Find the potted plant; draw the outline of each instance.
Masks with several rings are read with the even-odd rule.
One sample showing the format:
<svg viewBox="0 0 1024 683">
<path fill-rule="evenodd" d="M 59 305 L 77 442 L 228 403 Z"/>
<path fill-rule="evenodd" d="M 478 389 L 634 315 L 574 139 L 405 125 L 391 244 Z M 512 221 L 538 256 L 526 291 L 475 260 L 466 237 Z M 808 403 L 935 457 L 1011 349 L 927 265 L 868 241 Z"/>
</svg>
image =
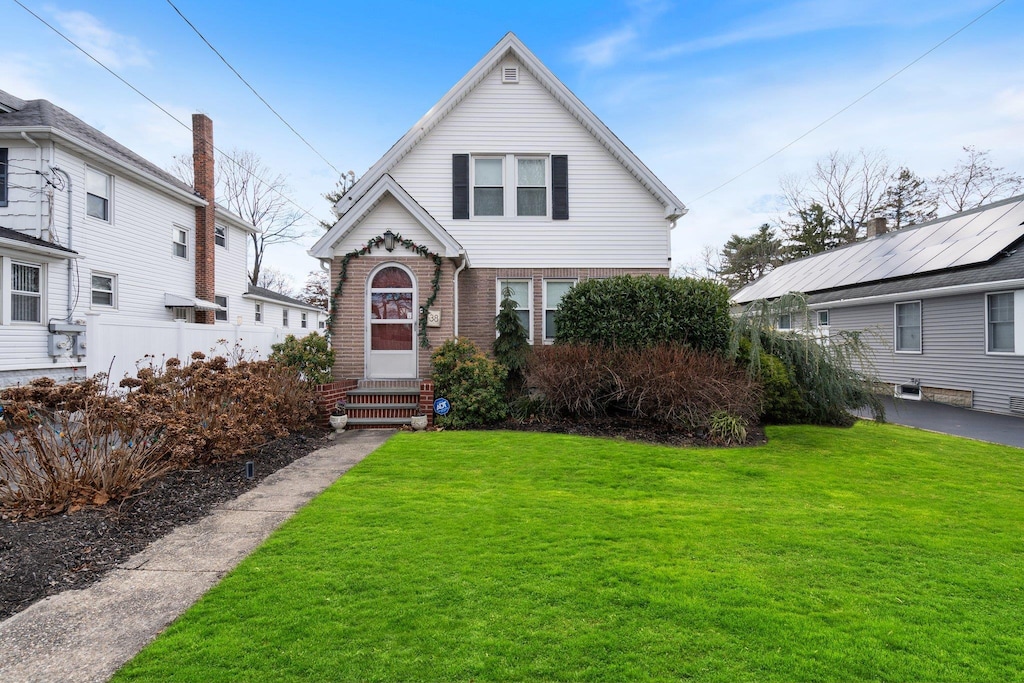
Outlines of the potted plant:
<svg viewBox="0 0 1024 683">
<path fill-rule="evenodd" d="M 427 425 L 427 415 L 423 414 L 421 410 L 418 410 L 411 418 L 411 426 L 416 431 L 421 431 L 425 429 Z"/>
<path fill-rule="evenodd" d="M 346 408 L 346 401 L 343 399 L 336 402 L 334 409 L 332 411 L 329 419 L 331 427 L 338 433 L 344 431 L 347 425 L 348 418 Z"/>
</svg>

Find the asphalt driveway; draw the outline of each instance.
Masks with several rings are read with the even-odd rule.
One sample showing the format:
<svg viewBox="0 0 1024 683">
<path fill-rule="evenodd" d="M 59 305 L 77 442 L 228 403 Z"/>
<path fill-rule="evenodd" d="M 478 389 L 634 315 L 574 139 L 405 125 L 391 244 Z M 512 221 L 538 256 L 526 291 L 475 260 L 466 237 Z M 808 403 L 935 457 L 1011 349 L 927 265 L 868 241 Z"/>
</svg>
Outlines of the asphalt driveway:
<svg viewBox="0 0 1024 683">
<path fill-rule="evenodd" d="M 897 400 L 890 397 L 883 398 L 886 408 L 886 420 L 892 423 L 995 443 L 1024 448 L 1024 417 L 991 413 L 924 401 Z"/>
</svg>

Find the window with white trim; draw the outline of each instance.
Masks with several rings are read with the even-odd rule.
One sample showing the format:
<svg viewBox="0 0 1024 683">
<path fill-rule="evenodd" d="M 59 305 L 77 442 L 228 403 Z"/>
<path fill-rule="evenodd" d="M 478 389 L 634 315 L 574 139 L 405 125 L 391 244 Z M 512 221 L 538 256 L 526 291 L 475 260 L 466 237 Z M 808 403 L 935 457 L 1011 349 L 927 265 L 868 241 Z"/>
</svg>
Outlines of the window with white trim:
<svg viewBox="0 0 1024 683">
<path fill-rule="evenodd" d="M 894 346 L 896 352 L 913 353 L 922 353 L 922 307 L 920 301 L 895 303 L 894 310 L 895 323 Z"/>
<path fill-rule="evenodd" d="M 496 313 L 500 308 L 501 303 L 506 295 L 515 302 L 517 315 L 528 333 L 528 337 L 531 343 L 533 338 L 532 323 L 532 281 L 524 279 L 499 279 L 497 283 L 497 304 Z"/>
<path fill-rule="evenodd" d="M 172 317 L 174 321 L 190 323 L 194 323 L 194 308 L 190 307 L 174 307 L 171 309 L 172 313 Z"/>
<path fill-rule="evenodd" d="M 304 312 L 301 312 L 300 317 L 300 328 L 304 329 L 308 328 L 308 313 Z"/>
<path fill-rule="evenodd" d="M 222 247 L 226 247 L 227 236 L 227 231 L 224 225 L 215 224 L 214 236 L 214 240 L 216 245 Z"/>
<path fill-rule="evenodd" d="M 215 310 L 215 321 L 228 321 L 228 300 L 227 296 L 215 295 L 214 298 L 214 302 L 225 310 Z"/>
<path fill-rule="evenodd" d="M 542 157 L 516 157 L 516 216 L 547 216 L 547 159 Z"/>
<path fill-rule="evenodd" d="M 792 315 L 788 313 L 778 315 L 777 324 L 777 329 L 782 330 L 792 330 Z"/>
<path fill-rule="evenodd" d="M 544 341 L 553 341 L 557 332 L 557 310 L 563 297 L 576 282 L 575 280 L 544 280 Z"/>
<path fill-rule="evenodd" d="M 824 327 L 829 326 L 829 312 L 828 308 L 823 310 L 819 310 L 816 312 L 817 318 L 817 325 L 820 327 Z"/>
<path fill-rule="evenodd" d="M 263 310 L 262 303 L 258 302 L 255 302 L 255 322 L 262 322 L 263 314 Z"/>
<path fill-rule="evenodd" d="M 105 221 L 109 221 L 111 213 L 111 198 L 112 176 L 87 166 L 86 171 L 86 201 L 87 215 Z"/>
<path fill-rule="evenodd" d="M 11 262 L 11 292 L 10 297 L 12 322 L 23 322 L 38 323 L 42 322 L 42 265 Z"/>
<path fill-rule="evenodd" d="M 289 310 L 285 307 L 282 312 L 282 327 L 289 327 Z"/>
<path fill-rule="evenodd" d="M 1002 293 L 990 294 L 986 296 L 987 336 L 987 351 L 994 353 L 1015 353 L 1014 302 L 1014 292 L 1004 292 Z"/>
<path fill-rule="evenodd" d="M 117 279 L 117 275 L 94 272 L 91 275 L 91 304 L 95 307 L 116 307 Z"/>
<path fill-rule="evenodd" d="M 175 226 L 172 229 L 172 252 L 174 256 L 184 259 L 188 259 L 189 230 Z"/>
<path fill-rule="evenodd" d="M 473 216 L 504 216 L 504 157 L 473 157 Z"/>
</svg>

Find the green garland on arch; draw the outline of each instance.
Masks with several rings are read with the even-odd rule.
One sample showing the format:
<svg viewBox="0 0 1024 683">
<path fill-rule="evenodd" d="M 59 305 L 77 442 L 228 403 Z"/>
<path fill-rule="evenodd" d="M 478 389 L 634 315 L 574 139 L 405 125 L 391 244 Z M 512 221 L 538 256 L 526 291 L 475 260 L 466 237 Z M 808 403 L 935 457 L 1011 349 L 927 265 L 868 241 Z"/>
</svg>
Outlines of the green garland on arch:
<svg viewBox="0 0 1024 683">
<path fill-rule="evenodd" d="M 410 239 L 403 238 L 399 233 L 395 237 L 396 243 L 424 258 L 432 260 L 435 267 L 432 283 L 432 292 L 425 304 L 419 307 L 419 326 L 420 346 L 424 348 L 430 347 L 427 337 L 427 319 L 428 311 L 435 301 L 439 293 L 443 259 L 440 255 L 431 251 L 425 246 L 417 244 Z M 344 284 L 347 280 L 348 266 L 351 260 L 368 254 L 374 249 L 383 246 L 384 242 L 383 234 L 369 240 L 366 245 L 345 254 L 341 261 L 341 273 L 337 284 L 331 296 L 330 313 L 327 323 L 328 333 L 333 329 L 333 325 L 338 309 L 338 301 L 341 296 Z"/>
</svg>

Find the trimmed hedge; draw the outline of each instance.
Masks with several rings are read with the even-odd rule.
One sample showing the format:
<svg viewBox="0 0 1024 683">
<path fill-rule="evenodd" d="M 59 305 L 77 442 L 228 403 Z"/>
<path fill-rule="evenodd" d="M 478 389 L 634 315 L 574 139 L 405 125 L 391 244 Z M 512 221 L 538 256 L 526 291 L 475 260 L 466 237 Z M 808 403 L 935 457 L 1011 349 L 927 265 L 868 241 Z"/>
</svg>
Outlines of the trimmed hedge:
<svg viewBox="0 0 1024 683">
<path fill-rule="evenodd" d="M 446 415 L 437 417 L 435 423 L 439 426 L 453 428 L 465 428 L 490 424 L 503 420 L 507 415 L 505 388 L 507 369 L 502 365 L 486 357 L 470 340 L 454 339 L 447 341 L 432 354 L 433 372 L 432 376 L 435 383 L 435 396 L 445 396 L 451 403 L 451 411 Z"/>
<path fill-rule="evenodd" d="M 598 344 L 606 347 L 643 348 L 669 343 L 682 344 L 701 351 L 726 351 L 729 346 L 731 330 L 728 289 L 723 285 L 702 279 L 644 275 L 640 276 L 619 276 L 601 280 L 588 280 L 577 284 L 564 296 L 559 307 L 556 343 Z"/>
</svg>

